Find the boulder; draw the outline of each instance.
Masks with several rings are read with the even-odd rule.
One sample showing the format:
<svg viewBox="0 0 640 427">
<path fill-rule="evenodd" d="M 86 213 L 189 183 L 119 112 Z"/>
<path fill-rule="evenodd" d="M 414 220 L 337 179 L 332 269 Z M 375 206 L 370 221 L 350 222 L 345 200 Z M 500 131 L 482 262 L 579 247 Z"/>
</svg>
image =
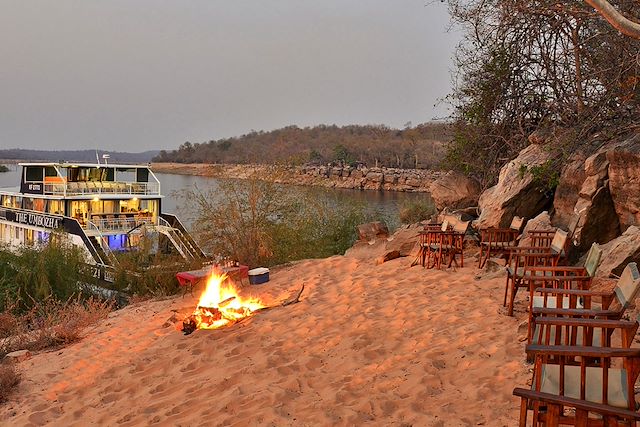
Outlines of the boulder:
<svg viewBox="0 0 640 427">
<path fill-rule="evenodd" d="M 429 192 L 436 206 L 439 211 L 446 207 L 454 209 L 477 205 L 481 187 L 477 181 L 454 171 L 450 171 L 432 182 L 429 187 Z"/>
<path fill-rule="evenodd" d="M 383 222 L 377 221 L 369 223 L 362 224 L 357 226 L 359 240 L 364 241 L 369 241 L 377 239 L 386 239 L 389 235 L 389 231 L 386 225 Z"/>
<path fill-rule="evenodd" d="M 526 171 L 531 167 L 541 165 L 553 158 L 552 152 L 540 145 L 533 144 L 521 151 L 517 158 L 502 167 L 497 184 L 483 192 L 479 200 L 479 205 L 481 213 L 476 223 L 477 228 L 500 227 L 508 227 L 513 217 L 517 215 L 527 218 L 533 217 L 544 210 L 551 203 L 551 195 L 537 189 L 537 185 L 533 181 L 533 176 Z"/>
<path fill-rule="evenodd" d="M 560 227 L 566 229 L 574 213 L 574 209 L 579 197 L 579 193 L 586 178 L 585 167 L 585 162 L 587 155 L 583 152 L 577 152 L 570 156 L 561 172 L 559 183 L 556 189 L 553 203 L 554 209 L 554 223 Z"/>
<path fill-rule="evenodd" d="M 527 221 L 523 231 L 523 236 L 520 240 L 518 246 L 524 247 L 531 246 L 531 240 L 528 236 L 528 232 L 532 230 L 556 230 L 551 224 L 551 219 L 548 211 L 544 211 L 532 219 Z"/>
<path fill-rule="evenodd" d="M 640 228 L 631 225 L 622 235 L 601 246 L 602 252 L 602 260 L 597 271 L 596 276 L 601 277 L 608 277 L 612 274 L 619 276 L 629 262 L 640 262 Z"/>
<path fill-rule="evenodd" d="M 397 251 L 400 257 L 410 256 L 412 254 L 416 251 L 415 247 L 419 240 L 418 234 L 423 228 L 421 224 L 413 224 L 408 226 L 400 228 L 391 236 L 389 238 L 385 246 L 385 251 L 390 252 Z"/>
<path fill-rule="evenodd" d="M 12 362 L 19 362 L 27 360 L 31 358 L 31 354 L 29 350 L 17 350 L 19 351 L 14 351 L 9 353 L 5 355 L 5 359 Z"/>
<path fill-rule="evenodd" d="M 608 169 L 609 188 L 614 208 L 619 220 L 621 231 L 626 230 L 629 226 L 640 223 L 640 134 L 636 134 L 619 143 L 618 143 L 606 152 L 606 158 L 609 162 Z"/>
</svg>

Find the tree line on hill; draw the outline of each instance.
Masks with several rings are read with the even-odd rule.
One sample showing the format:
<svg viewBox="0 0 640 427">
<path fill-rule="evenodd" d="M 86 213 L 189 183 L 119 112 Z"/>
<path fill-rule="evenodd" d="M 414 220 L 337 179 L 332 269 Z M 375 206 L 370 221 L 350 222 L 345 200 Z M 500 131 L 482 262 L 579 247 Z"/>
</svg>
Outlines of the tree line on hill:
<svg viewBox="0 0 640 427">
<path fill-rule="evenodd" d="M 347 126 L 323 125 L 302 128 L 290 126 L 271 131 L 253 131 L 245 135 L 199 143 L 184 142 L 175 150 L 168 151 L 162 150 L 152 161 L 157 162 L 202 163 L 267 164 L 285 164 L 289 165 L 338 163 L 405 168 L 437 168 L 444 155 L 445 142 L 450 138 L 450 125 L 442 123 L 427 123 L 413 126 L 408 122 L 404 129 L 393 129 L 383 125 L 351 125 Z"/>
<path fill-rule="evenodd" d="M 96 162 L 96 150 L 43 150 L 21 149 L 0 149 L 0 159 L 9 160 L 44 161 L 56 162 L 60 161 L 79 162 Z M 112 163 L 146 163 L 150 162 L 152 158 L 158 154 L 159 150 L 154 150 L 137 153 L 135 153 L 97 150 L 98 156 L 102 162 L 102 155 L 107 154 L 110 156 L 108 161 Z"/>
</svg>

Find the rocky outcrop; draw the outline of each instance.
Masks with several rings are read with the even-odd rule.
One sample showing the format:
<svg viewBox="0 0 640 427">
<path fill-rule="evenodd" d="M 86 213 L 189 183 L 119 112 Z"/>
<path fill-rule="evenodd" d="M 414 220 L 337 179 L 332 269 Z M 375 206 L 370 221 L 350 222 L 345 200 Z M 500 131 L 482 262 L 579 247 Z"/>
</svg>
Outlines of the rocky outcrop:
<svg viewBox="0 0 640 427">
<path fill-rule="evenodd" d="M 538 144 L 533 144 L 521 151 L 517 158 L 502 167 L 497 185 L 483 192 L 479 200 L 479 205 L 481 213 L 475 225 L 480 228 L 495 227 L 508 227 L 513 217 L 517 215 L 527 218 L 531 218 L 545 209 L 551 202 L 550 195 L 538 190 L 531 174 L 526 171 L 532 167 L 544 164 L 553 157 L 551 151 Z"/>
<path fill-rule="evenodd" d="M 479 198 L 481 188 L 479 183 L 475 180 L 453 171 L 451 171 L 434 180 L 429 187 L 429 191 L 437 209 L 439 211 L 446 207 L 454 209 L 472 206 L 476 206 Z"/>
<path fill-rule="evenodd" d="M 602 260 L 597 271 L 596 275 L 600 277 L 608 277 L 612 274 L 619 276 L 629 262 L 640 262 L 640 229 L 635 226 L 630 226 L 622 235 L 602 246 Z"/>
<path fill-rule="evenodd" d="M 371 241 L 377 239 L 386 239 L 389 235 L 389 231 L 387 226 L 383 222 L 378 221 L 374 222 L 358 225 L 357 228 L 359 240 L 364 241 Z"/>
<path fill-rule="evenodd" d="M 588 250 L 592 243 L 606 243 L 620 234 L 619 220 L 615 210 L 609 187 L 609 168 L 610 164 L 607 158 L 608 147 L 604 147 L 583 161 L 583 154 L 576 154 L 563 170 L 556 193 L 554 203 L 555 212 L 554 225 L 566 229 L 573 217 L 578 216 L 578 222 L 573 238 L 574 244 L 578 246 L 578 251 L 583 252 Z"/>
<path fill-rule="evenodd" d="M 614 208 L 619 220 L 621 231 L 625 230 L 631 225 L 640 224 L 640 134 L 636 134 L 620 143 L 614 145 L 606 151 L 606 158 L 609 163 L 608 168 L 609 188 Z"/>
<path fill-rule="evenodd" d="M 548 211 L 544 211 L 532 219 L 527 221 L 522 233 L 522 237 L 519 242 L 518 246 L 524 247 L 531 246 L 532 243 L 530 238 L 528 236 L 529 231 L 536 230 L 553 230 L 556 228 L 551 225 L 551 219 Z"/>
<path fill-rule="evenodd" d="M 403 257 L 405 256 L 409 256 L 416 251 L 416 246 L 419 240 L 419 233 L 424 227 L 420 224 L 413 224 L 398 229 L 393 235 L 389 237 L 384 249 L 388 252 L 397 252 L 399 256 Z"/>
</svg>

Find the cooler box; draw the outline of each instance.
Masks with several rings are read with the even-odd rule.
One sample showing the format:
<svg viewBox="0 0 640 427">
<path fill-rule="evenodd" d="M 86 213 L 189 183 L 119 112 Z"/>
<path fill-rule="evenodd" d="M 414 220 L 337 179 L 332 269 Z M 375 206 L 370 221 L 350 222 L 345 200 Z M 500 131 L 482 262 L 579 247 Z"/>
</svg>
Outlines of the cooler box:
<svg viewBox="0 0 640 427">
<path fill-rule="evenodd" d="M 248 271 L 249 281 L 252 285 L 265 283 L 269 281 L 269 268 L 256 268 Z"/>
</svg>

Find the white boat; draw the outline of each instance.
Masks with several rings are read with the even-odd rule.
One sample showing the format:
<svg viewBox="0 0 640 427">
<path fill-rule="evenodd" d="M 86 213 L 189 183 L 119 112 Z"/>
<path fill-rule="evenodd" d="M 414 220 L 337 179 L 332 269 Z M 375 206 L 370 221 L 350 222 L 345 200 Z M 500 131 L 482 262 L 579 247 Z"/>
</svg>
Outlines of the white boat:
<svg viewBox="0 0 640 427">
<path fill-rule="evenodd" d="M 35 245 L 47 241 L 51 233 L 56 230 L 69 238 L 72 243 L 84 249 L 88 263 L 101 267 L 111 267 L 117 262 L 114 252 L 140 249 L 143 242 L 152 242 L 152 252 L 174 252 L 187 259 L 205 258 L 204 254 L 175 215 L 162 212 L 161 184 L 148 165 L 103 164 L 97 163 L 58 163 L 36 162 L 19 164 L 22 169 L 20 186 L 15 188 L 0 188 L 0 241 L 10 246 L 23 245 Z"/>
</svg>

